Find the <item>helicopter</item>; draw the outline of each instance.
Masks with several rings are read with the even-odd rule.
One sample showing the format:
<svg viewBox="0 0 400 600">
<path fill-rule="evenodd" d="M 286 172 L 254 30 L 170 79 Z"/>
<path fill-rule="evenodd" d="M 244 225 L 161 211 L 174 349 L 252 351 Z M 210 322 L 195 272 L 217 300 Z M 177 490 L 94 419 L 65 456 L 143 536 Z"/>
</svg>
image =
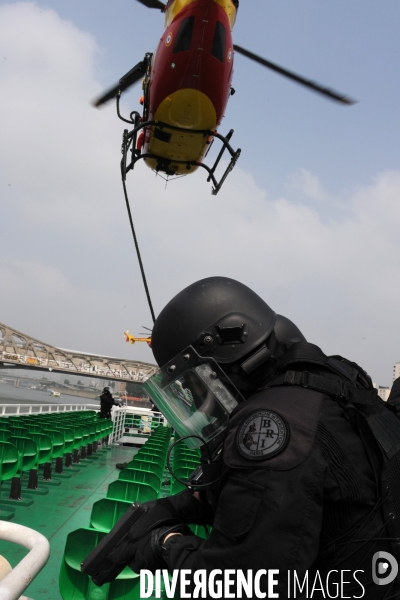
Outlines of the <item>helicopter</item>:
<svg viewBox="0 0 400 600">
<path fill-rule="evenodd" d="M 128 330 L 124 332 L 125 337 L 125 341 L 129 343 L 134 344 L 137 342 L 146 342 L 151 348 L 151 336 L 143 337 L 136 337 L 132 336 L 129 332 L 129 330 Z"/>
<path fill-rule="evenodd" d="M 350 105 L 355 102 L 351 98 L 305 78 L 263 58 L 233 43 L 232 32 L 239 6 L 239 0 L 168 0 L 166 4 L 158 0 L 137 0 L 148 8 L 161 10 L 164 14 L 165 28 L 155 53 L 149 53 L 114 85 L 93 103 L 97 107 L 116 97 L 118 118 L 134 126 L 130 133 L 126 128 L 123 135 L 121 168 L 123 181 L 139 159 L 143 159 L 147 166 L 170 177 L 191 174 L 200 167 L 208 172 L 208 181 L 213 181 L 212 194 L 216 195 L 240 156 L 241 149 L 234 150 L 230 144 L 233 128 L 225 137 L 218 132 L 229 98 L 235 91 L 232 85 L 234 54 L 238 53 L 308 88 L 342 104 Z M 119 104 L 121 93 L 142 79 L 143 94 L 140 101 L 143 107 L 142 114 L 132 111 L 128 120 L 121 116 Z M 216 138 L 221 142 L 222 146 L 214 164 L 210 167 L 203 161 Z M 225 151 L 230 154 L 230 162 L 218 182 L 215 171 Z"/>
</svg>

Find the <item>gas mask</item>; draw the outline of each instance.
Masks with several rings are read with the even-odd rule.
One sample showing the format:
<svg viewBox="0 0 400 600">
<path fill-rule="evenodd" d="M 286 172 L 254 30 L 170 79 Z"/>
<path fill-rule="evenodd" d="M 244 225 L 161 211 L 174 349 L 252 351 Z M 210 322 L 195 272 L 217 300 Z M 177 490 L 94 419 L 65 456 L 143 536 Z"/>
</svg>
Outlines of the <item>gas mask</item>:
<svg viewBox="0 0 400 600">
<path fill-rule="evenodd" d="M 186 444 L 192 449 L 210 441 L 226 428 L 230 414 L 239 403 L 243 401 L 243 397 L 214 359 L 200 356 L 193 347 L 189 346 L 161 368 L 144 384 L 144 389 L 151 399 L 180 437 L 191 436 L 199 436 L 201 440 L 193 437 L 185 440 Z"/>
</svg>

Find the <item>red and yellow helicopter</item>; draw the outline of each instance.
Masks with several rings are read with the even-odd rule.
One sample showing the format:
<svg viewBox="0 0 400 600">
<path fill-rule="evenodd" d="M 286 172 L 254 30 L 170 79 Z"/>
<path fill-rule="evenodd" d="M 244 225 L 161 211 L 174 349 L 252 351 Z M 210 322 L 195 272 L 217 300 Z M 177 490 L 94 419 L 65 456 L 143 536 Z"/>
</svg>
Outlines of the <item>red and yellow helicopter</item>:
<svg viewBox="0 0 400 600">
<path fill-rule="evenodd" d="M 129 343 L 134 344 L 137 342 L 146 342 L 151 348 L 151 336 L 145 337 L 136 337 L 132 336 L 129 332 L 129 330 L 128 330 L 124 332 L 125 337 L 125 341 Z"/>
<path fill-rule="evenodd" d="M 229 172 L 233 169 L 241 150 L 234 150 L 229 143 L 233 133 L 231 129 L 225 138 L 217 131 L 223 117 L 229 97 L 234 91 L 231 85 L 233 72 L 233 60 L 235 51 L 307 87 L 343 104 L 352 104 L 354 100 L 298 75 L 264 59 L 233 43 L 231 34 L 238 10 L 239 0 L 168 0 L 166 5 L 159 0 L 137 0 L 148 7 L 162 10 L 165 16 L 165 30 L 154 54 L 147 53 L 144 58 L 120 79 L 119 83 L 94 102 L 97 107 L 116 96 L 118 116 L 133 127 L 132 131 L 125 130 L 122 148 L 122 173 L 124 180 L 128 171 L 141 159 L 152 169 L 170 176 L 190 174 L 199 167 L 204 168 L 213 184 L 212 194 L 217 194 Z M 119 101 L 121 93 L 142 78 L 143 94 L 141 101 L 143 113 L 132 111 L 129 120 L 120 116 Z M 222 147 L 212 167 L 207 166 L 203 161 L 214 139 L 220 139 Z M 215 171 L 225 150 L 230 153 L 230 163 L 219 181 L 215 177 Z"/>
</svg>

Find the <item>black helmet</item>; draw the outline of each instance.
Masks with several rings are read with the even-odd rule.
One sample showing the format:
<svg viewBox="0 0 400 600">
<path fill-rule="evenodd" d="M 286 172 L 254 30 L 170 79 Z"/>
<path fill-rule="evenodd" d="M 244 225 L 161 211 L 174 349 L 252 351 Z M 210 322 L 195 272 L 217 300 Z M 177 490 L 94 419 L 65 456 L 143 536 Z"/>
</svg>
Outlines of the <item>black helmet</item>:
<svg viewBox="0 0 400 600">
<path fill-rule="evenodd" d="M 292 344 L 300 342 L 306 342 L 306 339 L 296 325 L 291 321 L 287 318 L 283 316 L 278 314 L 277 316 L 276 323 L 274 328 L 274 332 L 277 339 L 280 343 L 284 344 L 285 348 L 289 348 Z"/>
<path fill-rule="evenodd" d="M 110 391 L 109 387 L 104 387 L 103 392 L 104 393 L 109 392 Z"/>
<path fill-rule="evenodd" d="M 213 357 L 218 363 L 229 364 L 237 361 L 262 345 L 273 331 L 277 317 L 275 313 L 258 295 L 245 285 L 232 279 L 223 277 L 210 277 L 194 283 L 177 294 L 162 310 L 155 323 L 152 333 L 152 348 L 154 356 L 159 366 L 163 366 L 180 352 L 190 345 L 203 357 Z"/>
</svg>

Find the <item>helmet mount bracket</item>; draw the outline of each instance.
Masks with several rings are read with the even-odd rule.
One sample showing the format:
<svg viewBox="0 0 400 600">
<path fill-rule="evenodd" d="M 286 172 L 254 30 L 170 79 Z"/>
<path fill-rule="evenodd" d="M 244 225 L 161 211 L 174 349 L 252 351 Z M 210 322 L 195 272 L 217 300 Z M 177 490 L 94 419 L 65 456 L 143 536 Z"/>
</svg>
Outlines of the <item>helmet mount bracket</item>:
<svg viewBox="0 0 400 600">
<path fill-rule="evenodd" d="M 271 351 L 267 347 L 265 343 L 264 345 L 257 349 L 253 354 L 240 364 L 240 366 L 245 373 L 248 374 L 252 373 L 253 371 L 267 361 L 273 356 Z"/>
</svg>

